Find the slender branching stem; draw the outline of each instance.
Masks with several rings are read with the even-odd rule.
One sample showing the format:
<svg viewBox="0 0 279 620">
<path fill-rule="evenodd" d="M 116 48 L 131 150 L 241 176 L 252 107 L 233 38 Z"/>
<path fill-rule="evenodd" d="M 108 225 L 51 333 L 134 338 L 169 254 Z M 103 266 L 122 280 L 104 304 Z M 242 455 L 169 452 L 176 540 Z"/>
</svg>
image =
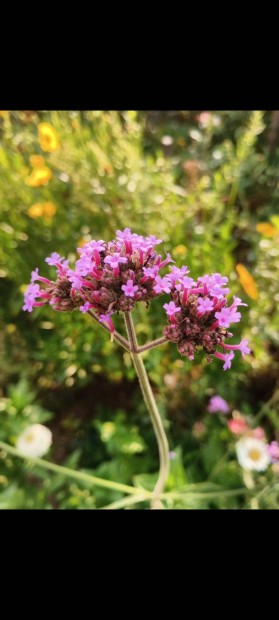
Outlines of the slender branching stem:
<svg viewBox="0 0 279 620">
<path fill-rule="evenodd" d="M 152 422 L 158 445 L 160 461 L 160 465 L 159 476 L 153 492 L 153 497 L 151 504 L 151 508 L 163 508 L 162 502 L 159 498 L 160 494 L 163 492 L 169 471 L 169 448 L 167 439 L 159 411 L 152 391 L 147 373 L 140 353 L 138 349 L 137 339 L 134 327 L 132 316 L 130 312 L 125 312 L 124 315 L 126 327 L 131 349 L 130 352 L 139 381 L 142 393 Z"/>
</svg>

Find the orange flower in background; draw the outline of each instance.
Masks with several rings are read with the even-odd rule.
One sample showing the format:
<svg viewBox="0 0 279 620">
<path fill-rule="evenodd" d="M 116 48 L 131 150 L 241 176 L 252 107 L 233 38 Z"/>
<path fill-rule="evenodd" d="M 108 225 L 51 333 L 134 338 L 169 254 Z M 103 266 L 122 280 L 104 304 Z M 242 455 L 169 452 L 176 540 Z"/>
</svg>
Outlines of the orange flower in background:
<svg viewBox="0 0 279 620">
<path fill-rule="evenodd" d="M 51 202 L 45 202 L 41 203 L 37 203 L 33 205 L 29 208 L 27 212 L 29 216 L 35 219 L 39 217 L 44 217 L 50 219 L 54 216 L 57 210 L 56 206 Z"/>
<path fill-rule="evenodd" d="M 45 163 L 44 157 L 40 155 L 31 155 L 29 159 L 31 167 L 34 168 L 36 168 L 44 166 L 44 161 Z"/>
<path fill-rule="evenodd" d="M 263 236 L 268 237 L 272 237 L 276 235 L 278 231 L 277 231 L 276 227 L 271 224 L 268 222 L 261 222 L 257 224 L 256 228 L 257 232 L 261 233 Z"/>
<path fill-rule="evenodd" d="M 40 217 L 43 215 L 43 203 L 36 203 L 29 208 L 27 212 L 29 216 L 35 219 L 35 218 Z"/>
<path fill-rule="evenodd" d="M 185 245 L 181 244 L 174 248 L 173 253 L 174 257 L 176 258 L 180 257 L 183 258 L 185 257 L 187 253 L 187 249 Z"/>
<path fill-rule="evenodd" d="M 39 140 L 42 150 L 48 152 L 52 152 L 60 148 L 59 138 L 56 131 L 51 124 L 45 122 L 38 125 L 39 136 Z"/>
<path fill-rule="evenodd" d="M 258 290 L 255 281 L 246 268 L 243 264 L 240 263 L 236 265 L 236 270 L 238 274 L 239 278 L 239 281 L 244 290 L 249 297 L 254 300 L 257 300 L 259 296 Z"/>
<path fill-rule="evenodd" d="M 44 216 L 51 219 L 55 214 L 57 210 L 56 206 L 51 202 L 45 202 L 44 204 L 43 202 L 44 208 Z"/>
<path fill-rule="evenodd" d="M 42 185 L 46 185 L 52 176 L 52 173 L 50 169 L 46 166 L 40 166 L 42 167 L 37 167 L 32 170 L 31 175 L 25 180 L 26 184 L 32 187 L 38 187 Z"/>
</svg>

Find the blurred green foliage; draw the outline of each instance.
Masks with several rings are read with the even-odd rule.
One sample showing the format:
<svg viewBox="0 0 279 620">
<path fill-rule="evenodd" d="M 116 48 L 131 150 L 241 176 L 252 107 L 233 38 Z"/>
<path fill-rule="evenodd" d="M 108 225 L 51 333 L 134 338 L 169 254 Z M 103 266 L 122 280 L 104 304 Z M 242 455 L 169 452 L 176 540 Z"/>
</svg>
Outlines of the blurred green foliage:
<svg viewBox="0 0 279 620">
<path fill-rule="evenodd" d="M 127 226 L 142 234 L 155 234 L 164 240 L 164 249 L 171 252 L 178 265 L 187 264 L 194 277 L 215 270 L 229 276 L 232 292 L 249 304 L 234 330 L 235 337 L 248 337 L 253 354 L 244 360 L 235 359 L 231 372 L 224 373 L 218 361 L 208 365 L 202 356 L 192 363 L 179 357 L 175 346 L 170 344 L 143 355 L 174 452 L 168 491 L 202 484 L 200 494 L 214 488 L 232 490 L 243 486 L 242 472 L 236 460 L 234 448 L 235 440 L 223 417 L 205 412 L 209 397 L 216 393 L 226 398 L 231 407 L 253 418 L 272 397 L 278 387 L 279 343 L 278 335 L 279 267 L 279 185 L 278 181 L 279 141 L 278 112 L 204 111 L 182 112 L 42 112 L 20 112 L 0 112 L 0 270 L 1 303 L 0 314 L 0 379 L 1 383 L 0 418 L 0 439 L 12 445 L 26 424 L 46 421 L 53 431 L 54 443 L 51 454 L 54 461 L 91 472 L 102 477 L 146 488 L 151 485 L 158 467 L 157 449 L 150 423 L 140 396 L 131 361 L 90 318 L 78 312 L 59 314 L 48 308 L 38 308 L 31 314 L 21 312 L 23 290 L 35 266 L 47 275 L 51 270 L 43 261 L 53 250 L 74 261 L 77 246 L 91 238 L 114 239 L 116 229 Z M 0 508 L 95 508 L 122 498 L 119 492 L 88 488 L 0 453 Z M 147 309 L 142 305 L 134 312 L 140 344 L 161 335 L 165 315 L 158 300 Z M 190 495 L 182 501 L 173 499 L 170 508 L 243 508 L 251 504 L 240 495 L 208 500 Z M 277 403 L 266 406 L 261 422 L 269 440 L 278 439 L 279 418 Z M 275 508 L 278 497 L 268 486 L 275 473 L 270 470 L 256 477 L 260 485 L 266 481 L 267 491 L 261 495 L 264 508 Z M 41 123 L 49 123 L 57 143 L 53 151 L 45 149 L 39 134 Z M 235 267 L 241 263 L 249 275 L 242 282 Z M 251 281 L 257 286 L 258 295 L 251 299 Z M 116 327 L 122 332 L 121 316 Z"/>
</svg>

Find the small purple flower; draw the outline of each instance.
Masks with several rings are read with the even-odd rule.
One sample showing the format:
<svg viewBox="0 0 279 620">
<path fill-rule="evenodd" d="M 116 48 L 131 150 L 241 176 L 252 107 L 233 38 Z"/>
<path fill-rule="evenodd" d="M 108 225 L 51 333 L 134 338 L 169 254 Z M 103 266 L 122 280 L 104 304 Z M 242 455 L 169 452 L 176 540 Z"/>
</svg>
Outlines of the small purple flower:
<svg viewBox="0 0 279 620">
<path fill-rule="evenodd" d="M 83 306 L 82 304 L 79 308 L 79 310 L 83 313 L 89 312 L 88 311 L 89 309 L 93 307 L 89 302 L 85 302 Z"/>
<path fill-rule="evenodd" d="M 126 227 L 124 230 L 125 231 L 117 230 L 116 233 L 116 238 L 121 241 L 122 241 L 126 240 L 130 242 L 133 240 L 134 235 L 135 234 L 131 233 L 131 229 Z"/>
<path fill-rule="evenodd" d="M 196 285 L 196 283 L 193 279 L 193 278 L 186 276 L 182 276 L 184 277 L 179 277 L 178 282 L 175 286 L 175 289 L 179 291 L 189 289 Z"/>
<path fill-rule="evenodd" d="M 50 256 L 45 259 L 45 262 L 52 266 L 54 265 L 55 266 L 58 264 L 56 263 L 61 263 L 62 260 L 64 260 L 64 257 L 60 257 L 60 256 L 57 252 L 53 252 Z"/>
<path fill-rule="evenodd" d="M 231 308 L 225 307 L 227 308 L 222 308 L 220 312 L 215 312 L 215 316 L 218 321 L 220 327 L 229 328 L 231 323 L 238 322 L 240 321 L 241 316 L 240 312 L 235 312 L 235 308 Z"/>
<path fill-rule="evenodd" d="M 209 312 L 211 312 L 214 308 L 214 304 L 212 300 L 207 297 L 205 298 L 198 297 L 198 310 L 199 314 L 203 314 Z"/>
<path fill-rule="evenodd" d="M 215 357 L 225 362 L 223 366 L 223 369 L 226 370 L 231 368 L 231 361 L 234 357 L 234 354 L 232 350 L 229 354 L 223 354 L 216 351 L 213 354 Z"/>
<path fill-rule="evenodd" d="M 268 446 L 267 444 L 267 449 L 272 462 L 273 463 L 278 463 L 279 461 L 279 445 L 277 441 L 272 441 Z"/>
<path fill-rule="evenodd" d="M 25 311 L 32 312 L 34 306 L 35 306 L 36 302 L 36 298 L 40 296 L 40 286 L 37 284 L 31 283 L 28 287 L 24 294 L 24 302 L 25 302 L 22 308 Z"/>
<path fill-rule="evenodd" d="M 45 283 L 46 284 L 50 284 L 51 281 L 48 279 L 40 276 L 39 274 L 39 270 L 37 267 L 35 270 L 31 272 L 31 283 L 33 283 L 38 280 Z"/>
<path fill-rule="evenodd" d="M 181 308 L 175 305 L 176 304 L 172 301 L 169 303 L 165 303 L 162 307 L 166 310 L 166 314 L 170 317 L 174 317 L 175 313 L 180 312 L 181 312 Z"/>
<path fill-rule="evenodd" d="M 174 260 L 171 257 L 170 253 L 166 252 L 166 258 L 162 261 L 160 260 L 159 264 L 159 268 L 161 268 L 165 266 L 169 263 L 172 262 L 173 264 Z"/>
<path fill-rule="evenodd" d="M 124 294 L 128 297 L 134 297 L 134 293 L 138 290 L 139 287 L 138 286 L 133 284 L 133 280 L 131 279 L 129 279 L 126 285 L 122 285 L 121 288 L 124 292 Z"/>
<path fill-rule="evenodd" d="M 212 397 L 211 398 L 208 404 L 207 410 L 211 413 L 219 412 L 221 413 L 228 414 L 230 410 L 230 408 L 227 402 L 221 396 L 217 395 Z"/>
<path fill-rule="evenodd" d="M 156 276 L 155 281 L 157 283 L 153 286 L 153 290 L 158 294 L 163 293 L 161 292 L 170 293 L 171 289 L 171 284 L 167 276 L 161 278 L 161 276 Z"/>
<path fill-rule="evenodd" d="M 225 363 L 223 367 L 224 370 L 230 369 L 231 367 L 231 362 L 234 357 L 234 353 L 233 352 L 229 352 L 231 353 L 225 355 Z"/>
<path fill-rule="evenodd" d="M 242 339 L 240 343 L 237 345 L 229 345 L 225 344 L 223 345 L 225 349 L 230 350 L 239 350 L 241 353 L 243 358 L 245 354 L 250 354 L 251 351 L 249 347 L 247 347 L 248 342 L 246 339 Z"/>
<path fill-rule="evenodd" d="M 121 264 L 127 263 L 127 257 L 123 256 L 121 256 L 119 252 L 116 252 L 116 253 L 105 256 L 104 263 L 109 265 L 113 270 L 114 275 L 116 278 L 119 274 L 119 264 L 123 263 Z"/>
<path fill-rule="evenodd" d="M 111 340 L 113 340 L 113 336 L 115 328 L 111 318 L 112 312 L 108 312 L 105 314 L 101 314 L 99 317 L 99 321 L 107 323 L 111 333 Z"/>
<path fill-rule="evenodd" d="M 244 303 L 243 303 L 241 299 L 235 296 L 233 296 L 233 300 L 234 299 L 232 306 L 231 304 L 231 310 L 234 307 L 242 306 L 246 306 L 247 308 L 248 304 Z"/>
<path fill-rule="evenodd" d="M 171 267 L 171 271 L 168 275 L 168 277 L 174 287 L 176 280 L 178 280 L 181 278 L 182 278 L 187 275 L 190 271 L 187 266 L 182 266 L 181 268 L 175 267 L 177 266 L 173 266 Z"/>
<path fill-rule="evenodd" d="M 172 324 L 175 324 L 176 322 L 175 314 L 182 311 L 180 306 L 176 306 L 174 302 L 172 301 L 169 303 L 167 303 L 163 305 L 163 307 L 166 311 L 166 313 L 168 316 Z"/>
<path fill-rule="evenodd" d="M 77 289 L 77 290 L 81 289 L 83 285 L 83 281 L 81 275 L 70 269 L 69 269 L 67 273 L 68 280 L 72 283 L 73 288 Z"/>
<path fill-rule="evenodd" d="M 152 244 L 152 246 L 163 243 L 161 239 L 157 239 L 154 235 L 151 235 L 147 237 L 147 241 Z"/>
<path fill-rule="evenodd" d="M 142 270 L 144 274 L 144 276 L 141 280 L 142 284 L 143 283 L 148 279 L 152 279 L 153 281 L 158 274 L 159 268 L 159 267 L 155 265 L 156 266 L 150 267 L 143 267 Z"/>
</svg>

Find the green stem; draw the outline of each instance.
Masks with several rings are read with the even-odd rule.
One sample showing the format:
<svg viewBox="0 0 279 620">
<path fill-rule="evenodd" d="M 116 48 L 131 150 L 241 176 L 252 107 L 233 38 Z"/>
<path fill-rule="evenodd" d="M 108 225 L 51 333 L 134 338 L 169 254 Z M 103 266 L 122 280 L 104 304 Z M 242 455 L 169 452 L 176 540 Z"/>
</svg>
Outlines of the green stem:
<svg viewBox="0 0 279 620">
<path fill-rule="evenodd" d="M 146 370 L 140 353 L 136 352 L 138 348 L 137 340 L 131 313 L 126 311 L 124 314 L 127 332 L 131 348 L 130 352 L 139 381 L 144 400 L 150 415 L 158 445 L 160 461 L 160 465 L 159 476 L 153 492 L 153 499 L 151 503 L 151 508 L 164 508 L 159 498 L 164 489 L 169 472 L 169 448 L 167 439 L 161 418 L 150 384 Z"/>
<path fill-rule="evenodd" d="M 248 490 L 255 491 L 255 483 L 253 477 L 253 476 L 250 471 L 244 470 L 243 471 L 243 478 L 245 485 Z M 253 509 L 259 509 L 259 506 L 258 501 L 256 497 L 252 497 L 250 501 L 251 507 Z"/>
<path fill-rule="evenodd" d="M 137 348 L 136 352 L 139 353 L 143 352 L 150 349 L 154 348 L 161 345 L 162 344 L 163 344 L 168 341 L 167 340 L 165 337 L 161 337 L 146 344 L 138 347 Z"/>
<path fill-rule="evenodd" d="M 46 469 L 65 476 L 92 484 L 93 485 L 118 491 L 129 494 L 139 495 L 139 490 L 134 487 L 108 480 L 103 479 L 81 472 L 77 472 L 69 468 L 52 463 L 39 458 L 33 458 L 24 456 L 15 448 L 1 441 L 0 442 L 0 449 L 1 449 L 14 456 L 21 458 Z M 144 492 L 147 498 L 152 496 L 151 492 L 145 490 Z"/>
</svg>

